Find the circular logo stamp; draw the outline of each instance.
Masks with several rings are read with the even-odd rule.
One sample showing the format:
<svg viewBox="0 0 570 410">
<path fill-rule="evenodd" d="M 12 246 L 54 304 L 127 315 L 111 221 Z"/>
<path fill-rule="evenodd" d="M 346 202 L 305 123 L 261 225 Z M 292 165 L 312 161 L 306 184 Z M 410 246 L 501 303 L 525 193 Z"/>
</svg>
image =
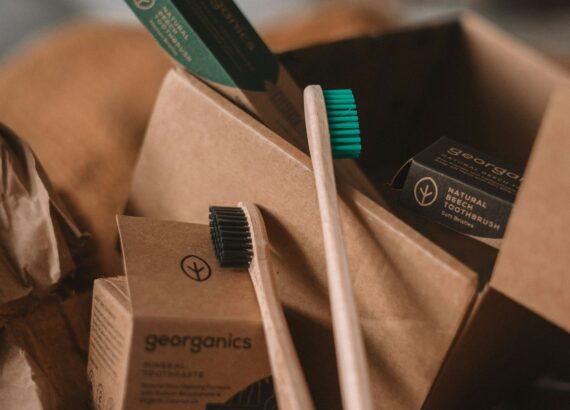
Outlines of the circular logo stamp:
<svg viewBox="0 0 570 410">
<path fill-rule="evenodd" d="M 136 7 L 142 10 L 148 10 L 154 7 L 156 0 L 134 0 L 134 3 Z"/>
<path fill-rule="evenodd" d="M 420 206 L 425 207 L 432 205 L 436 201 L 438 194 L 438 188 L 433 178 L 429 177 L 423 177 L 417 181 L 414 187 L 414 196 L 416 201 Z"/>
<path fill-rule="evenodd" d="M 197 256 L 193 255 L 188 255 L 182 259 L 180 266 L 183 272 L 190 278 L 196 281 L 201 282 L 205 281 L 210 278 L 211 274 L 211 269 L 208 263 L 203 259 Z"/>
</svg>

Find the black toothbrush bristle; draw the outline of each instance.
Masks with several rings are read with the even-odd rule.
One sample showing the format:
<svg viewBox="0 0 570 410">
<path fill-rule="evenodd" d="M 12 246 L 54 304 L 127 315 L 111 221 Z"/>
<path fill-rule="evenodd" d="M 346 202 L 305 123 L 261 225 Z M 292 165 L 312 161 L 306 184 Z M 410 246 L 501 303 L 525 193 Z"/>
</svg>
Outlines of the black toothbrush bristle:
<svg viewBox="0 0 570 410">
<path fill-rule="evenodd" d="M 209 209 L 209 223 L 211 235 L 217 261 L 220 266 L 240 268 L 249 266 L 253 255 L 253 250 L 248 220 L 242 208 L 238 207 L 231 207 L 211 206 Z"/>
</svg>

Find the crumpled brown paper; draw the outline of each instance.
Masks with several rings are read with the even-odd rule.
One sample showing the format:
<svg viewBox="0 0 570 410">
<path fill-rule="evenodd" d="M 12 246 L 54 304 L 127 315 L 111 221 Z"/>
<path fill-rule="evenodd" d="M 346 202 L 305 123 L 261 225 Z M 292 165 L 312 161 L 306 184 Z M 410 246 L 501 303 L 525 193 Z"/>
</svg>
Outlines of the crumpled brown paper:
<svg viewBox="0 0 570 410">
<path fill-rule="evenodd" d="M 0 339 L 0 408 L 5 409 L 38 410 L 77 410 L 86 409 L 88 405 L 88 393 L 86 371 L 86 363 L 88 344 L 88 334 L 91 300 L 91 293 L 87 292 L 63 301 L 58 296 L 50 296 L 43 300 L 25 316 L 11 320 L 6 326 Z"/>
<path fill-rule="evenodd" d="M 73 222 L 64 206 L 57 198 L 39 162 L 28 145 L 21 140 L 9 129 L 0 122 L 0 294 L 0 327 L 6 318 L 20 314 L 24 305 L 20 300 L 30 295 L 37 299 L 44 297 L 65 277 L 71 274 L 76 268 L 72 256 L 81 245 L 86 236 Z"/>
<path fill-rule="evenodd" d="M 0 361 L 2 364 L 0 368 L 0 402 L 8 409 L 32 410 L 47 409 L 55 409 L 57 405 L 57 401 L 52 391 L 46 383 L 45 376 L 26 352 L 20 347 L 4 338 L 0 339 Z"/>
</svg>

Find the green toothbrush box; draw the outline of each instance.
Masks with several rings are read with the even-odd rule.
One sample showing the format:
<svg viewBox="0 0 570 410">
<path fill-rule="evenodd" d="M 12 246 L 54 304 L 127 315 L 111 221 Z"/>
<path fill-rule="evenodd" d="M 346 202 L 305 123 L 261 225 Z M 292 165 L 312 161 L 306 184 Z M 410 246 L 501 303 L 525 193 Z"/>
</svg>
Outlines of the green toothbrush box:
<svg viewBox="0 0 570 410">
<path fill-rule="evenodd" d="M 302 93 L 285 69 L 280 64 L 233 1 L 177 0 L 125 0 L 132 10 L 160 44 L 176 62 L 257 118 L 262 120 L 273 130 L 303 151 L 307 151 L 302 108 Z"/>
</svg>

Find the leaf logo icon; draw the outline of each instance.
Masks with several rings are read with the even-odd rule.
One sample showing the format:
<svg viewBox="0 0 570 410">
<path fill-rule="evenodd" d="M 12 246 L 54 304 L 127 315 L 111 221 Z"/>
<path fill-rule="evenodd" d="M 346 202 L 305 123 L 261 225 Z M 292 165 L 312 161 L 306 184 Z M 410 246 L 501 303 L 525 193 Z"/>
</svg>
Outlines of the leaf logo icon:
<svg viewBox="0 0 570 410">
<path fill-rule="evenodd" d="M 432 205 L 436 201 L 438 194 L 438 188 L 433 178 L 429 177 L 424 177 L 417 181 L 414 187 L 414 196 L 417 202 L 420 206 L 425 207 Z"/>
<path fill-rule="evenodd" d="M 156 0 L 134 0 L 134 3 L 136 7 L 142 10 L 148 10 L 155 6 Z"/>
<path fill-rule="evenodd" d="M 210 278 L 212 272 L 210 267 L 208 263 L 203 259 L 197 256 L 193 255 L 188 255 L 181 260 L 180 266 L 182 270 L 189 278 L 199 282 L 203 282 Z"/>
</svg>

